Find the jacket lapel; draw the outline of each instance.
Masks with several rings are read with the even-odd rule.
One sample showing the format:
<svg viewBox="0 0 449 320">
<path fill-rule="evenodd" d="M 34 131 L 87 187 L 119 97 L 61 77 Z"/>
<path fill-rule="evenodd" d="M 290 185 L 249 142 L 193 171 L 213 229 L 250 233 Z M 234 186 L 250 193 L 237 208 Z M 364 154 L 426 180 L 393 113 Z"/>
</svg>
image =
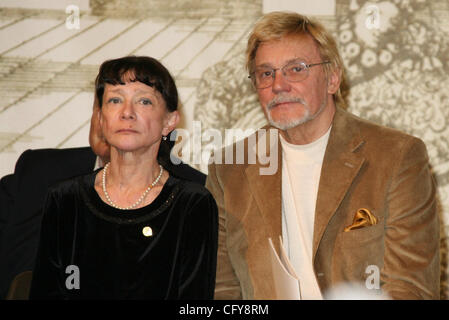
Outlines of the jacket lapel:
<svg viewBox="0 0 449 320">
<path fill-rule="evenodd" d="M 330 220 L 337 210 L 340 204 L 365 161 L 364 157 L 356 152 L 364 143 L 357 126 L 352 120 L 352 116 L 342 109 L 337 108 L 323 162 L 316 205 L 313 241 L 313 260 L 315 259 L 316 253 L 323 234 Z M 277 159 L 277 169 L 273 175 L 260 175 L 260 169 L 267 166 L 257 160 L 256 164 L 246 166 L 245 172 L 250 189 L 270 235 L 278 251 L 280 247 L 279 237 L 282 233 L 282 220 L 281 216 L 282 204 L 281 184 L 282 170 L 282 153 L 279 136 L 275 144 L 270 143 L 270 138 L 268 134 L 262 137 L 266 142 L 267 157 Z M 273 128 L 265 125 L 262 129 L 268 130 Z"/>
<path fill-rule="evenodd" d="M 273 241 L 273 243 L 278 251 L 280 247 L 279 238 L 282 229 L 281 210 L 281 170 L 282 166 L 281 157 L 281 149 L 278 135 L 276 135 L 276 143 L 270 143 L 270 139 L 269 130 L 272 129 L 278 131 L 270 126 L 266 126 L 262 128 L 267 134 L 258 137 L 257 142 L 266 142 L 267 158 L 277 162 L 277 167 L 273 174 L 261 174 L 260 169 L 268 166 L 259 162 L 259 147 L 257 152 L 258 156 L 256 164 L 250 165 L 245 169 L 245 173 L 248 180 L 249 187 L 264 221 L 264 226 L 268 227 L 268 232 Z"/>
<path fill-rule="evenodd" d="M 313 240 L 313 262 L 315 259 L 318 247 L 329 221 L 336 212 L 341 202 L 345 196 L 353 181 L 359 172 L 365 160 L 363 156 L 356 152 L 364 143 L 356 124 L 351 120 L 352 116 L 342 109 L 337 108 L 324 158 L 322 167 L 316 206 Z"/>
</svg>

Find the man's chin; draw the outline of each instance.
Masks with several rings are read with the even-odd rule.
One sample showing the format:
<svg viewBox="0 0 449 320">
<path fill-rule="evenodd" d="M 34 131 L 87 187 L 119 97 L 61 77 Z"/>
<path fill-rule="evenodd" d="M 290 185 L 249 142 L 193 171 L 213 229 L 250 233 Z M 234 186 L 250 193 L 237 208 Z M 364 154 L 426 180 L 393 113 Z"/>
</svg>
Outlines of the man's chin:
<svg viewBox="0 0 449 320">
<path fill-rule="evenodd" d="M 278 120 L 279 119 L 273 119 L 273 118 L 269 116 L 268 119 L 269 123 L 273 126 L 281 130 L 288 130 L 303 124 L 310 120 L 308 113 L 303 116 L 294 118 Z"/>
<path fill-rule="evenodd" d="M 284 123 L 286 122 L 269 121 L 270 124 L 274 127 L 284 131 L 287 130 L 291 129 L 300 125 L 305 122 L 295 123 L 297 122 L 290 122 Z"/>
</svg>

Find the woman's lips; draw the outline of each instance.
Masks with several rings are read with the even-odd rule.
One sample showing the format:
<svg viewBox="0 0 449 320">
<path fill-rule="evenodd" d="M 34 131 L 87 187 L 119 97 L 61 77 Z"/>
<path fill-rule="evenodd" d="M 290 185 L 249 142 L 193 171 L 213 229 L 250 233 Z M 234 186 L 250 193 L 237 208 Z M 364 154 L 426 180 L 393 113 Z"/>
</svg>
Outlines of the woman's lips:
<svg viewBox="0 0 449 320">
<path fill-rule="evenodd" d="M 137 131 L 132 129 L 121 129 L 116 131 L 118 132 L 116 133 L 137 133 Z"/>
</svg>

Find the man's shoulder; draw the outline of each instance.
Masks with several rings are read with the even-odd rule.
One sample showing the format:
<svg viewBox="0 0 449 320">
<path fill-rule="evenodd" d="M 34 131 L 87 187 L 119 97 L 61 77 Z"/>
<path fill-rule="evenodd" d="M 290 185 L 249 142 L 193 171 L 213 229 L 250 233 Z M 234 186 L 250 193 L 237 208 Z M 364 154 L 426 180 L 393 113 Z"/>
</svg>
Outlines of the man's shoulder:
<svg viewBox="0 0 449 320">
<path fill-rule="evenodd" d="M 358 129 L 363 139 L 372 142 L 374 141 L 380 143 L 384 144 L 399 145 L 412 141 L 416 143 L 423 143 L 421 139 L 397 128 L 390 127 L 386 125 L 364 118 L 362 118 L 352 113 L 345 111 L 345 116 L 347 119 L 349 126 L 357 126 Z"/>
<path fill-rule="evenodd" d="M 37 161 L 41 160 L 50 161 L 60 160 L 62 158 L 69 158 L 73 156 L 78 155 L 94 156 L 94 155 L 90 147 L 79 147 L 75 148 L 69 148 L 59 149 L 55 148 L 33 149 L 29 149 L 23 152 L 20 156 L 18 161 Z"/>
<path fill-rule="evenodd" d="M 57 180 L 67 177 L 83 174 L 93 169 L 96 157 L 90 147 L 81 147 L 79 148 L 55 149 L 29 149 L 22 153 L 16 163 L 14 174 L 32 179 L 36 181 L 36 178 L 41 177 L 47 179 L 51 179 L 52 176 Z"/>
<path fill-rule="evenodd" d="M 95 160 L 95 155 L 90 147 L 79 147 L 77 148 L 70 148 L 58 149 L 54 148 L 42 149 L 29 149 L 23 152 L 18 159 L 17 164 L 24 163 L 33 162 L 33 164 L 37 164 L 43 162 L 48 163 L 52 163 L 56 162 L 59 163 L 62 161 L 70 161 Z"/>
<path fill-rule="evenodd" d="M 270 125 L 266 125 L 255 130 L 250 134 L 245 137 L 238 140 L 233 143 L 219 149 L 214 150 L 209 160 L 208 172 L 216 175 L 219 180 L 226 181 L 242 182 L 244 177 L 250 172 L 256 171 L 262 175 L 272 175 L 277 172 L 280 161 L 280 157 L 279 130 Z"/>
<path fill-rule="evenodd" d="M 232 164 L 242 164 L 240 163 L 248 164 L 248 155 L 254 155 L 250 152 L 268 151 L 272 148 L 271 144 L 279 142 L 278 141 L 279 130 L 270 125 L 267 125 L 251 131 L 254 131 L 244 137 L 234 139 L 234 142 L 225 145 L 225 146 L 215 149 L 213 153 L 214 157 L 212 159 L 217 163 L 222 164 L 226 164 L 232 160 Z"/>
</svg>

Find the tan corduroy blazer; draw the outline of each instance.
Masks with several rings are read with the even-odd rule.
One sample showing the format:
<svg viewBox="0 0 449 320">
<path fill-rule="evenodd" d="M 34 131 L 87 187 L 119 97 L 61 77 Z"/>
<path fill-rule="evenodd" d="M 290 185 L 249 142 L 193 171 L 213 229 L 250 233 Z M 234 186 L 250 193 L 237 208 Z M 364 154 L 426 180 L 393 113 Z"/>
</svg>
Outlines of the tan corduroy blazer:
<svg viewBox="0 0 449 320">
<path fill-rule="evenodd" d="M 347 281 L 364 283 L 368 277 L 367 267 L 375 265 L 380 271 L 380 285 L 383 292 L 396 299 L 439 299 L 439 222 L 436 210 L 435 185 L 430 169 L 425 145 L 421 140 L 392 129 L 380 126 L 361 119 L 337 107 L 323 162 L 316 206 L 313 240 L 313 267 L 322 294 L 338 283 Z M 270 259 L 268 237 L 274 239 L 278 251 L 281 232 L 281 147 L 279 141 L 270 144 L 266 134 L 267 152 L 277 152 L 278 169 L 274 175 L 261 175 L 259 168 L 264 167 L 260 162 L 255 163 L 246 156 L 242 164 L 224 164 L 211 163 L 206 184 L 216 199 L 219 210 L 219 247 L 215 299 L 276 299 Z M 344 232 L 345 228 L 351 225 L 358 210 L 363 208 L 367 210 L 377 219 L 377 224 Z M 252 139 L 248 138 L 244 140 L 245 148 Z"/>
</svg>

